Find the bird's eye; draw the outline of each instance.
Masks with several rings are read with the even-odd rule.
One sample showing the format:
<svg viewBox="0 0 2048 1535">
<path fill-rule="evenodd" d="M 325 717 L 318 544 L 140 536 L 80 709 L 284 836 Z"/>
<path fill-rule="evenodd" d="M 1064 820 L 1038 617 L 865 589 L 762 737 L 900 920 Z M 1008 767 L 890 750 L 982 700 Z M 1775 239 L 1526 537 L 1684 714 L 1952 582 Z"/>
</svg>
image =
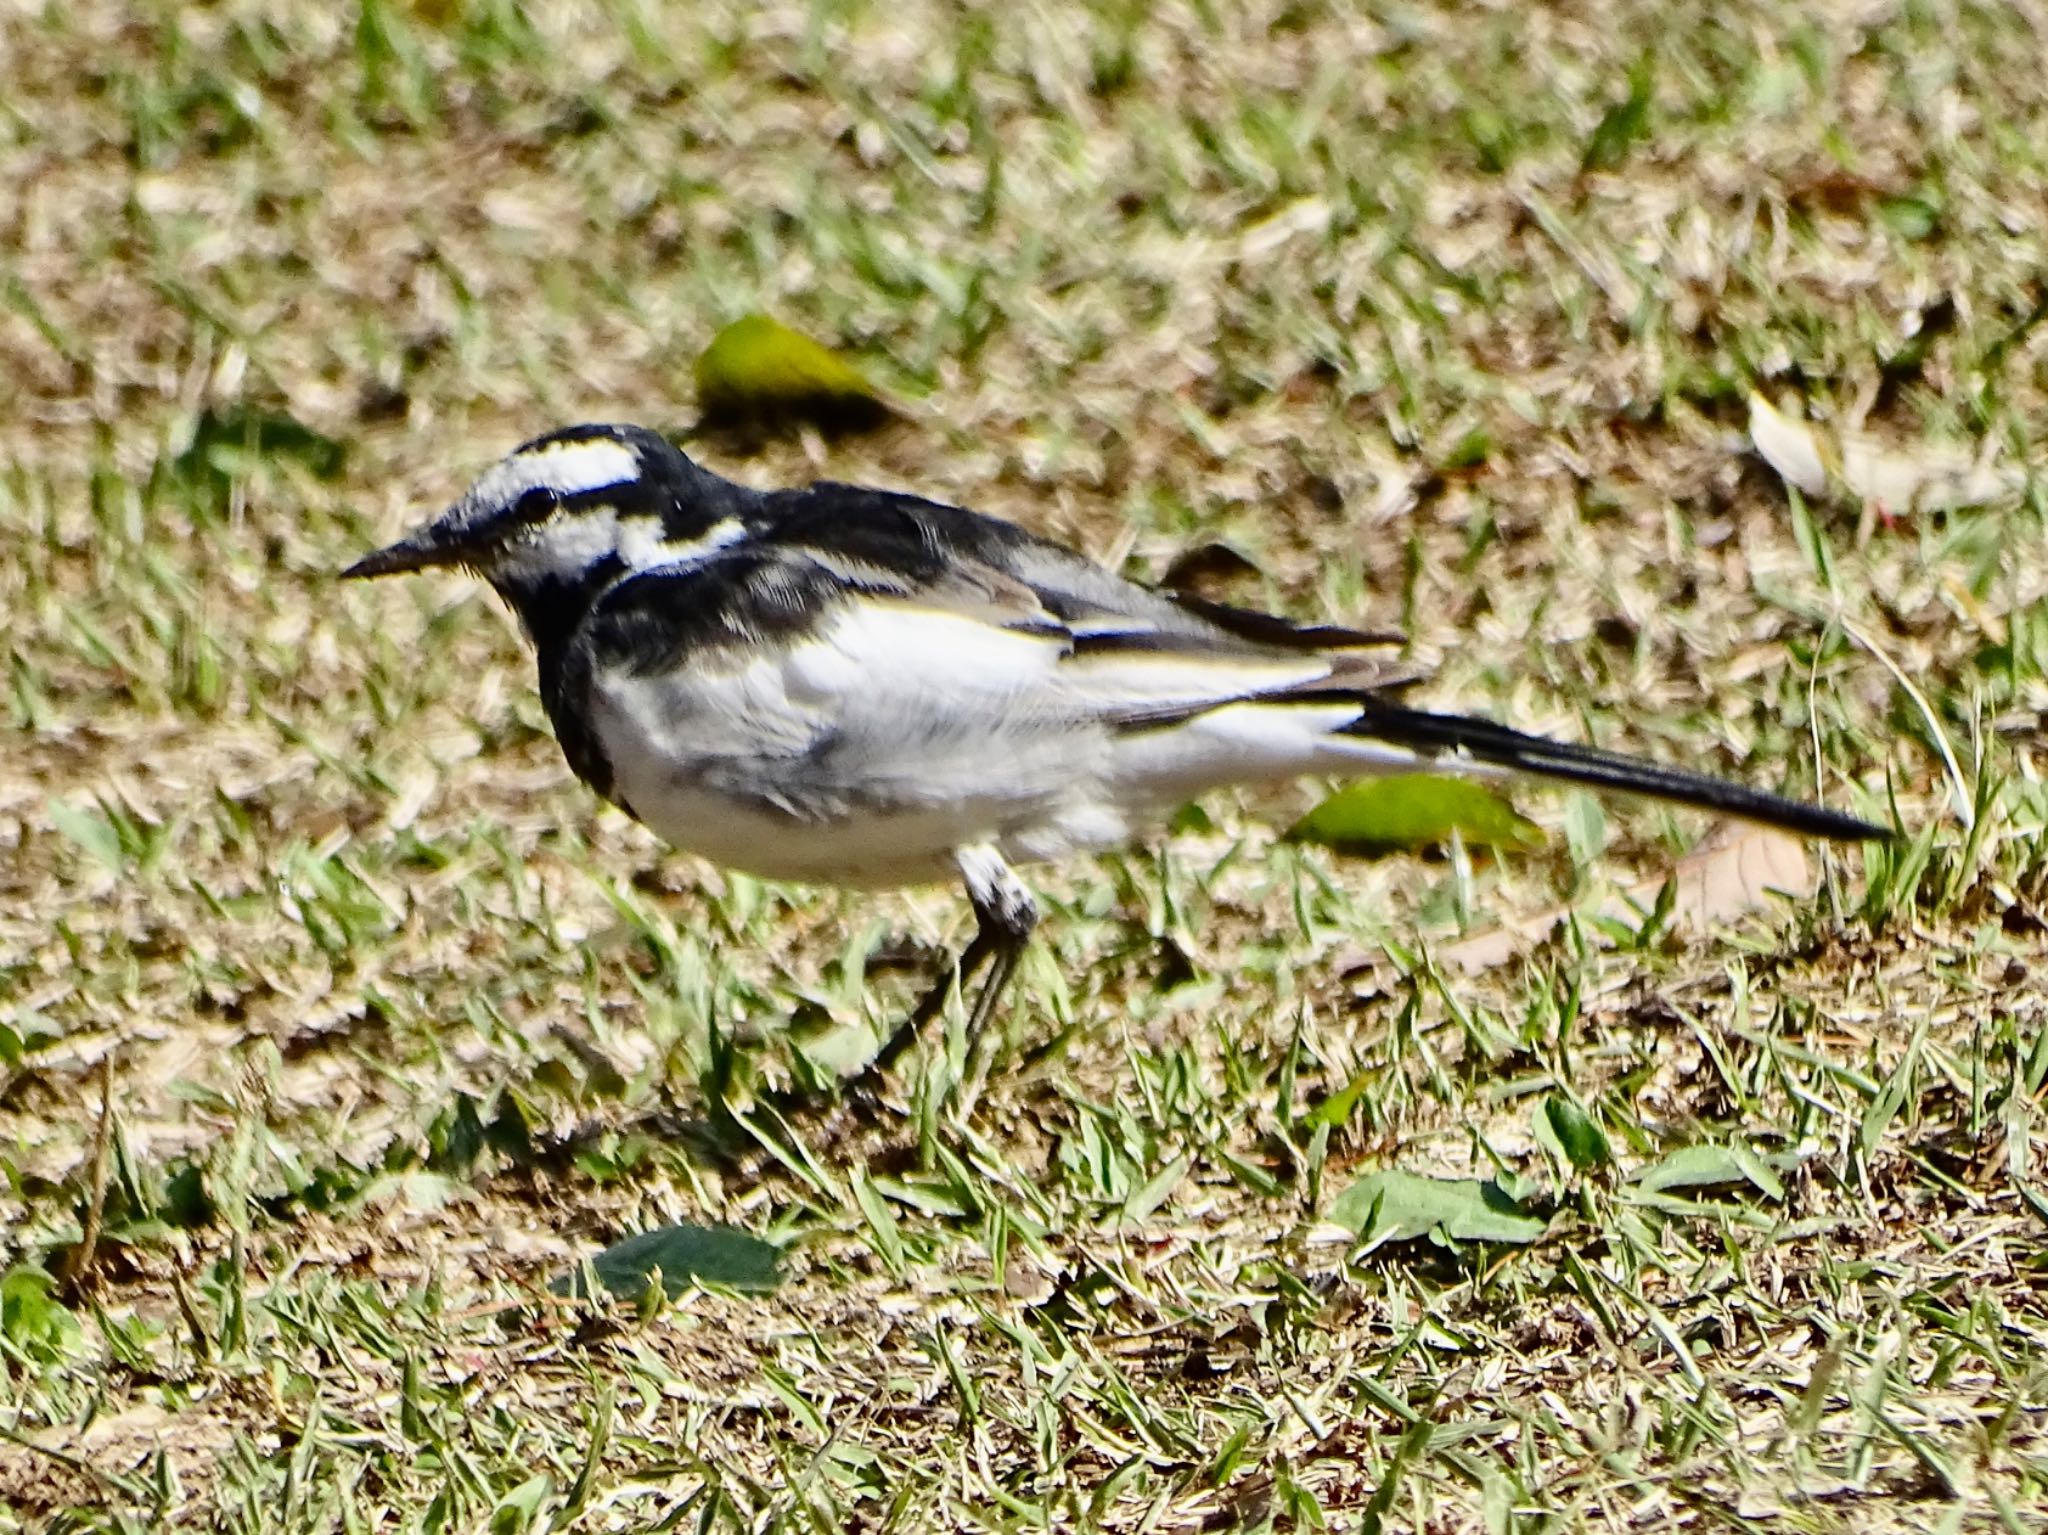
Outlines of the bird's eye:
<svg viewBox="0 0 2048 1535">
<path fill-rule="evenodd" d="M 560 502 L 559 494 L 553 489 L 545 486 L 538 486 L 527 490 L 518 499 L 513 508 L 514 519 L 528 523 L 541 521 L 553 515 Z"/>
</svg>

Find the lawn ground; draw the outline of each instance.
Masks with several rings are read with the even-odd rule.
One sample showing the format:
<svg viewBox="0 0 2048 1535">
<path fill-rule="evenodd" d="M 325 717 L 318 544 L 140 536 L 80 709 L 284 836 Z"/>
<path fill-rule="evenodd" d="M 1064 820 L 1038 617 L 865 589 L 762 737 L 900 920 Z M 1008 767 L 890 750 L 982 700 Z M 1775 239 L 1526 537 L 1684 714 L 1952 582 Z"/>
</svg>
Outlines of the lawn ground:
<svg viewBox="0 0 2048 1535">
<path fill-rule="evenodd" d="M 2037 5 L 950 5 L 231 1 L 210 5 L 0 6 L 0 709 L 0 1529 L 435 1530 L 2039 1530 L 2048 1514 L 2043 707 L 2048 701 L 2048 566 L 2033 434 L 2048 417 L 2048 18 Z M 1212 541 L 1250 558 L 1234 598 L 1410 636 L 1430 701 L 1782 787 L 1903 826 L 1899 847 L 1814 850 L 1752 878 L 1698 816 L 1533 790 L 1514 798 L 1550 835 L 1537 851 L 1362 860 L 1279 838 L 1315 795 L 1206 803 L 1148 849 L 1035 873 L 1049 916 L 996 1039 L 945 1032 L 905 1064 L 890 1115 L 780 1124 L 761 1105 L 854 1060 L 971 920 L 952 890 L 864 898 L 768 886 L 669 854 L 562 767 L 516 630 L 478 586 L 455 577 L 342 589 L 332 572 L 446 500 L 523 436 L 592 416 L 691 430 L 693 361 L 721 324 L 766 311 L 845 350 L 902 406 L 877 433 L 695 439 L 708 463 L 763 485 L 819 475 L 908 487 L 1018 519 L 1143 576 Z M 608 1242 L 676 1221 L 735 1227 L 782 1249 L 780 1288 L 577 1303 L 548 1288 Z M 1901 470 L 1993 461 L 2022 472 L 1984 506 L 1797 494 L 1749 449 L 1750 390 Z M 1517 1196 L 1513 1241 L 1359 1228 L 1358 1180 L 1389 1169 Z"/>
</svg>

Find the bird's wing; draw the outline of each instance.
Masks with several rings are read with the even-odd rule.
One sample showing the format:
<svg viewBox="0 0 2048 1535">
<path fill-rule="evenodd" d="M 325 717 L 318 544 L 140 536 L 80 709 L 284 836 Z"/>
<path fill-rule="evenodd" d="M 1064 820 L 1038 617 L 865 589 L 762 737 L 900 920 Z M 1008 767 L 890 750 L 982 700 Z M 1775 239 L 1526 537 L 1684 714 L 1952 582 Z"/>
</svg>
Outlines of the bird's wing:
<svg viewBox="0 0 2048 1535">
<path fill-rule="evenodd" d="M 800 541 L 747 539 L 694 564 L 626 576 L 593 604 L 566 672 L 587 707 L 556 712 L 593 721 L 585 778 L 643 811 L 658 806 L 666 784 L 689 780 L 810 822 L 885 811 L 906 837 L 951 845 L 1005 825 L 1034 824 L 1058 801 L 1117 775 L 1121 741 L 1143 738 L 1157 749 L 1192 722 L 1226 715 L 1231 705 L 1305 695 L 1363 664 L 1318 651 L 1257 644 L 1162 613 L 1158 625 L 1116 619 L 1111 608 L 958 551 L 888 554 L 867 540 Z M 1316 754 L 1306 735 L 1289 727 L 1278 769 L 1241 750 L 1228 749 L 1201 782 L 1226 781 L 1253 759 L 1268 778 L 1308 770 Z M 1316 710 L 1321 730 L 1356 717 L 1357 704 Z"/>
<path fill-rule="evenodd" d="M 1158 724 L 1205 709 L 1302 688 L 1373 692 L 1402 688 L 1424 674 L 1398 657 L 1401 636 L 1306 624 L 1127 581 L 1064 547 L 1005 522 L 918 497 L 827 483 L 788 496 L 771 535 L 772 544 L 836 574 L 861 592 L 1035 636 L 1059 646 L 1058 690 L 1095 701 L 1113 723 Z M 904 619 L 873 609 L 861 621 L 879 630 Z"/>
</svg>

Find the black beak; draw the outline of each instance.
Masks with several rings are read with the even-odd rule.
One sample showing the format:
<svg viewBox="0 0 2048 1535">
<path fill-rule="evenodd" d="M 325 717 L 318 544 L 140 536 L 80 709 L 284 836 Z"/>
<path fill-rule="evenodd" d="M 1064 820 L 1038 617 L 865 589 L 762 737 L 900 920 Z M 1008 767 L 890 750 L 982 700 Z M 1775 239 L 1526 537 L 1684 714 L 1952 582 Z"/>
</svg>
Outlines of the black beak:
<svg viewBox="0 0 2048 1535">
<path fill-rule="evenodd" d="M 430 528 L 420 530 L 399 541 L 365 556 L 340 573 L 344 579 L 368 578 L 460 564 L 462 553 L 435 539 Z"/>
</svg>

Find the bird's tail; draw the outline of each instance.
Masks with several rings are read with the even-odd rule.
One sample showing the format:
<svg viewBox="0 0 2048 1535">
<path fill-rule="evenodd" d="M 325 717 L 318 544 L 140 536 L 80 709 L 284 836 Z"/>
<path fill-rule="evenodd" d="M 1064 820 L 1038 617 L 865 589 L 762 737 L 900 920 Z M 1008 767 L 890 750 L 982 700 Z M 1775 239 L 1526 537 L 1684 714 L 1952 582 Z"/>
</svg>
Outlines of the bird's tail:
<svg viewBox="0 0 2048 1535">
<path fill-rule="evenodd" d="M 1361 716 L 1338 733 L 1414 752 L 1425 769 L 1437 758 L 1448 768 L 1457 759 L 1565 782 L 1647 796 L 1756 821 L 1810 837 L 1844 841 L 1892 840 L 1894 833 L 1853 816 L 1701 774 L 1593 748 L 1547 740 L 1484 719 L 1428 713 L 1371 699 Z"/>
</svg>

